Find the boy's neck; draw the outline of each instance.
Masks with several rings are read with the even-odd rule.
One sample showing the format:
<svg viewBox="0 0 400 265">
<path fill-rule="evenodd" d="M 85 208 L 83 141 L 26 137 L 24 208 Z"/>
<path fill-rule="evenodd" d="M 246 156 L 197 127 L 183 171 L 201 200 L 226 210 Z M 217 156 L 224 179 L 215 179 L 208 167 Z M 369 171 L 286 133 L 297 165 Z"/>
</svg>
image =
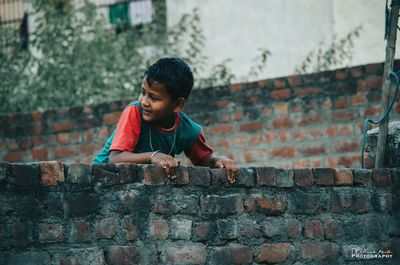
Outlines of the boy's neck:
<svg viewBox="0 0 400 265">
<path fill-rule="evenodd" d="M 177 116 L 174 112 L 173 115 L 166 120 L 156 124 L 155 125 L 165 130 L 172 130 L 175 126 L 176 122 L 176 118 Z"/>
</svg>

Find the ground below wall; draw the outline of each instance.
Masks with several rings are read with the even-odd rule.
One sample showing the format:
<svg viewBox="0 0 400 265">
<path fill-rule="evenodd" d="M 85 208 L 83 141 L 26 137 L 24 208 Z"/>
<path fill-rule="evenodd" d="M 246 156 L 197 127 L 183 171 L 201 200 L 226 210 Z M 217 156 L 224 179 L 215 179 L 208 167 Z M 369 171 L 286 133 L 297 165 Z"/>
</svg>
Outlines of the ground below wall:
<svg viewBox="0 0 400 265">
<path fill-rule="evenodd" d="M 92 265 L 103 264 L 262 264 L 282 263 L 287 264 L 399 264 L 400 214 L 399 215 L 400 169 L 359 170 L 322 168 L 286 169 L 261 167 L 253 168 L 242 168 L 235 184 L 228 184 L 224 170 L 195 167 L 180 167 L 176 181 L 168 180 L 161 168 L 153 165 L 112 164 L 108 165 L 64 164 L 60 162 L 43 162 L 26 164 L 0 164 L 0 264 L 10 265 L 35 264 L 53 265 L 70 264 Z"/>
</svg>

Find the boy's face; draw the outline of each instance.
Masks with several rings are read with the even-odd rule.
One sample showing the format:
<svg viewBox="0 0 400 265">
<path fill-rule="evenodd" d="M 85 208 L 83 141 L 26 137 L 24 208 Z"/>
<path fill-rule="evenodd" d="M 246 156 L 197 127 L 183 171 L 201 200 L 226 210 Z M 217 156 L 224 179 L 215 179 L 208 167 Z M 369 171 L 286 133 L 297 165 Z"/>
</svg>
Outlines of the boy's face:
<svg viewBox="0 0 400 265">
<path fill-rule="evenodd" d="M 150 86 L 145 78 L 142 85 L 141 92 L 138 100 L 141 105 L 143 111 L 142 114 L 144 121 L 158 125 L 164 128 L 169 128 L 174 125 L 175 117 L 174 113 L 179 111 L 181 108 L 177 100 L 172 100 L 171 96 L 168 94 L 166 89 L 164 85 L 159 83 L 155 82 Z"/>
</svg>

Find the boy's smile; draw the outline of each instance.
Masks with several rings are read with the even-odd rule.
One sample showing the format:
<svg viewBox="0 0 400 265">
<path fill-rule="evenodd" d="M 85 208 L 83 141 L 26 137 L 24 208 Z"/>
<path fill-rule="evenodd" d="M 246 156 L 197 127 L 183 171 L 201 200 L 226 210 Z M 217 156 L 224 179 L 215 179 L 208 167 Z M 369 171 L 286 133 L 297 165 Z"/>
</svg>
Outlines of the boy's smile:
<svg viewBox="0 0 400 265">
<path fill-rule="evenodd" d="M 175 122 L 175 112 L 177 112 L 177 107 L 176 100 L 172 100 L 171 96 L 167 92 L 165 86 L 159 83 L 155 82 L 151 85 L 149 85 L 145 77 L 141 90 L 141 93 L 138 100 L 142 108 L 143 120 L 147 122 L 155 124 L 163 128 L 170 128 L 174 126 Z"/>
</svg>

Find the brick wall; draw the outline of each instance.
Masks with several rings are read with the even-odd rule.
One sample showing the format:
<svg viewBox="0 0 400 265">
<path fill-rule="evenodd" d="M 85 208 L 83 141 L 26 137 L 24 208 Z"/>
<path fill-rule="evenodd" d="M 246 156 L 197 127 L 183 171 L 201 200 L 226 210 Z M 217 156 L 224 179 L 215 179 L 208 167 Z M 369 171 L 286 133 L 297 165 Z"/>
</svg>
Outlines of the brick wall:
<svg viewBox="0 0 400 265">
<path fill-rule="evenodd" d="M 40 264 L 122 265 L 127 264 L 261 264 L 269 263 L 306 264 L 399 264 L 400 236 L 400 211 L 398 202 L 400 197 L 400 169 L 360 170 L 320 168 L 298 169 L 285 169 L 261 167 L 242 168 L 236 183 L 232 185 L 228 184 L 224 170 L 196 167 L 180 167 L 176 181 L 168 181 L 159 166 L 125 164 L 92 166 L 85 164 L 63 164 L 58 161 L 24 164 L 0 163 L 0 264 L 9 265 Z M 382 250 L 391 257 L 366 260 L 352 257 L 352 249 L 377 253 Z"/>
<path fill-rule="evenodd" d="M 380 106 L 383 64 L 372 64 L 325 72 L 316 75 L 292 76 L 194 91 L 185 108 L 186 112 L 203 126 L 209 143 L 216 148 L 219 153 L 226 154 L 234 158 L 243 166 L 273 166 L 285 168 L 318 167 L 359 167 L 363 120 L 367 117 L 378 117 L 380 113 Z M 80 107 L 0 117 L 0 159 L 9 162 L 21 162 L 51 160 L 72 161 L 90 163 L 94 153 L 99 151 L 117 123 L 120 113 L 129 100 Z M 400 118 L 400 105 L 396 104 L 391 116 L 392 121 Z"/>
</svg>

